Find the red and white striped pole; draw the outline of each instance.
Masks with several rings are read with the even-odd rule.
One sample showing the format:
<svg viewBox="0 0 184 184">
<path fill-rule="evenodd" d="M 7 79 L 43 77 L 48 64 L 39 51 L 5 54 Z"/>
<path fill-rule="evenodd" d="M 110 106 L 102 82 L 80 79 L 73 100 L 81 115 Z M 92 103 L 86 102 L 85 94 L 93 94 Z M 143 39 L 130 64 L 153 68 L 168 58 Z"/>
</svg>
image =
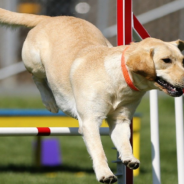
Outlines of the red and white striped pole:
<svg viewBox="0 0 184 184">
<path fill-rule="evenodd" d="M 127 45 L 131 43 L 132 41 L 132 0 L 117 0 L 117 42 L 118 46 L 123 45 Z M 123 180 L 127 183 L 124 184 L 133 184 L 133 170 L 131 170 L 128 168 L 126 168 L 123 177 L 127 179 Z M 131 128 L 131 136 L 132 134 L 132 127 L 133 122 L 132 121 Z M 130 141 L 132 145 L 133 148 L 132 140 L 132 136 Z"/>
<path fill-rule="evenodd" d="M 72 136 L 81 135 L 78 132 L 78 128 L 62 127 L 9 127 L 5 128 L 0 128 L 0 136 L 34 136 L 32 135 L 40 136 L 44 136 L 61 135 L 65 135 Z M 102 127 L 104 128 L 100 128 L 100 134 L 103 135 L 109 135 L 109 128 Z"/>
</svg>

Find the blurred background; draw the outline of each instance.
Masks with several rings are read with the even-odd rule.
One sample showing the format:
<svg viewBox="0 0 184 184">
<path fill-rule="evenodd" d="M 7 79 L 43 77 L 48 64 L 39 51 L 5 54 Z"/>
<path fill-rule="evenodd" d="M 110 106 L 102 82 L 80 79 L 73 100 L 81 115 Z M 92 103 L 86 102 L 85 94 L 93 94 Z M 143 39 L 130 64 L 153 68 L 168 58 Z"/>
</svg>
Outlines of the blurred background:
<svg viewBox="0 0 184 184">
<path fill-rule="evenodd" d="M 33 137 L 0 137 L 0 183 L 16 184 L 17 183 L 39 183 L 73 183 L 97 183 L 91 166 L 91 162 L 81 137 L 58 137 L 62 148 L 62 152 L 63 162 L 61 167 L 52 169 L 38 170 L 33 166 L 32 143 Z M 0 108 L 16 108 L 21 109 L 32 108 L 30 109 L 44 108 L 38 91 L 33 83 L 31 75 L 26 71 L 21 61 L 21 51 L 23 43 L 29 30 L 28 28 L 19 28 L 15 30 L 0 27 Z M 116 46 L 116 0 L 0 0 L 0 7 L 9 10 L 17 12 L 26 13 L 41 14 L 53 16 L 66 15 L 79 17 L 88 20 L 97 26 L 114 46 Z M 134 13 L 143 25 L 151 36 L 166 41 L 172 41 L 178 39 L 184 39 L 184 3 L 180 0 L 133 0 L 133 9 Z M 160 131 L 161 171 L 162 184 L 169 184 L 177 183 L 176 146 L 174 116 L 174 105 L 173 98 L 163 95 L 159 95 Z M 147 94 L 143 99 L 137 111 L 141 116 L 141 124 L 140 159 L 141 161 L 140 174 L 135 177 L 135 184 L 152 183 L 150 134 L 149 115 L 149 100 Z M 102 139 L 110 166 L 115 173 L 116 167 L 110 162 L 116 158 L 116 153 L 111 149 L 113 146 L 109 138 L 103 137 Z"/>
</svg>

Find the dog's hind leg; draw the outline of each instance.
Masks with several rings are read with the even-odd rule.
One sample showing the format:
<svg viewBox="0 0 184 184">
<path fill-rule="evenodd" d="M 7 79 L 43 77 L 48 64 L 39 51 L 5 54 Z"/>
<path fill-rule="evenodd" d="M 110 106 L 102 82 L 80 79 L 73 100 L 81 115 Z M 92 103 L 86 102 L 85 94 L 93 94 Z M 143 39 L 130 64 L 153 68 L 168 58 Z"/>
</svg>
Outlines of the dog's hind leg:
<svg viewBox="0 0 184 184">
<path fill-rule="evenodd" d="M 50 111 L 54 113 L 57 113 L 59 109 L 58 109 L 55 99 L 51 90 L 49 86 L 48 87 L 47 79 L 45 78 L 39 78 L 34 75 L 33 74 L 33 79 L 37 87 L 38 88 L 41 95 L 42 101 L 46 108 Z"/>
<path fill-rule="evenodd" d="M 42 43 L 42 41 L 45 39 L 40 40 L 36 38 L 40 38 L 38 33 L 36 32 L 35 34 L 36 29 L 34 28 L 29 32 L 28 36 L 25 41 L 23 46 L 22 53 L 22 58 L 24 62 L 24 64 L 27 70 L 33 75 L 33 79 L 41 95 L 42 101 L 46 108 L 50 111 L 54 113 L 56 113 L 58 112 L 58 108 L 54 97 L 52 92 L 48 84 L 46 76 L 45 68 L 43 64 L 43 60 L 44 60 L 41 56 L 41 50 L 48 50 L 46 42 Z M 46 53 L 48 52 L 43 52 Z M 46 58 L 49 56 L 45 57 Z"/>
</svg>

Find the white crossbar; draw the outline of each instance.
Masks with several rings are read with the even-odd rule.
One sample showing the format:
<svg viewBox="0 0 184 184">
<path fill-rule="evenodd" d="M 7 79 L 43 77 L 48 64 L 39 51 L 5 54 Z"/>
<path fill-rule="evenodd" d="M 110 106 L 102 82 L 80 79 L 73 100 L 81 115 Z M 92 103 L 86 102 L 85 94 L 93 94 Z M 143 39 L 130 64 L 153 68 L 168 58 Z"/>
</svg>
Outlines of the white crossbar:
<svg viewBox="0 0 184 184">
<path fill-rule="evenodd" d="M 64 135 L 73 136 L 77 136 L 82 135 L 78 133 L 78 128 L 58 127 L 53 127 L 45 128 L 49 130 L 49 133 L 41 132 L 39 132 L 39 128 L 35 127 L 22 127 L 18 128 L 16 127 L 12 127 L 10 128 L 0 128 L 0 136 L 27 136 L 44 135 Z M 109 135 L 109 128 L 100 128 L 100 134 L 103 135 Z M 40 129 L 42 129 L 41 127 Z"/>
</svg>

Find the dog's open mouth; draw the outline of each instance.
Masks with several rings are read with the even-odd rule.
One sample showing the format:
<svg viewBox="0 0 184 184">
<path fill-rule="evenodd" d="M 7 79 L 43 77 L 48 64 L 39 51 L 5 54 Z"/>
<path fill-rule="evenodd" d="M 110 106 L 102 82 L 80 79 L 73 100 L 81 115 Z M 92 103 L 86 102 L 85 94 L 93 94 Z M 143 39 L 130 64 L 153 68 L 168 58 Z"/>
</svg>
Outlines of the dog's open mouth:
<svg viewBox="0 0 184 184">
<path fill-rule="evenodd" d="M 165 91 L 166 89 L 166 91 L 170 96 L 174 97 L 178 97 L 182 95 L 183 93 L 183 92 L 182 88 L 174 86 L 171 84 L 162 79 L 163 78 L 157 77 L 156 80 L 156 82 L 160 85 L 162 90 Z"/>
</svg>

